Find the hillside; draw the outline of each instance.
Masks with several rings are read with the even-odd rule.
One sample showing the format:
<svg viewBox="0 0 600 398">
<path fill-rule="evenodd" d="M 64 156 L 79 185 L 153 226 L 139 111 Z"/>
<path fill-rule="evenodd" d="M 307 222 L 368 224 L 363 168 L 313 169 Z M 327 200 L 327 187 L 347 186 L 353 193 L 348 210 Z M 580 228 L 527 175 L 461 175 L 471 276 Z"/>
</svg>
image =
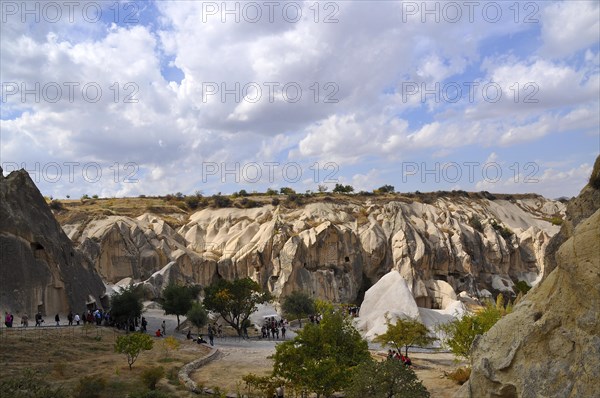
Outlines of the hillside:
<svg viewBox="0 0 600 398">
<path fill-rule="evenodd" d="M 333 194 L 220 196 L 210 198 L 173 196 L 154 198 L 93 199 L 62 201 L 54 213 L 69 236 L 92 261 L 100 274 L 108 283 L 145 281 L 151 296 L 157 296 L 162 286 L 170 280 L 206 285 L 218 278 L 252 277 L 277 297 L 299 289 L 317 297 L 337 302 L 360 302 L 366 289 L 394 268 L 406 279 L 419 307 L 442 308 L 440 284 L 448 284 L 455 293 L 464 292 L 479 297 L 501 292 L 514 295 L 513 284 L 520 279 L 532 284 L 544 274 L 544 250 L 551 237 L 557 233 L 565 210 L 565 204 L 535 195 L 506 195 L 457 192 L 366 195 L 337 195 Z"/>
</svg>

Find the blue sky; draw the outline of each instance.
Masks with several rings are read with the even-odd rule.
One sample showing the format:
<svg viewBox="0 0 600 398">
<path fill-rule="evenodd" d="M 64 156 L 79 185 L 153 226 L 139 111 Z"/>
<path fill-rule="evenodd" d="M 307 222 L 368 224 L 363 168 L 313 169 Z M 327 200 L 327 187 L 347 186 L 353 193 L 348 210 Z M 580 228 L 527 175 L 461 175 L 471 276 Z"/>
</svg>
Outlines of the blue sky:
<svg viewBox="0 0 600 398">
<path fill-rule="evenodd" d="M 340 183 L 353 185 L 358 192 L 389 184 L 404 192 L 456 189 L 513 193 L 536 192 L 551 198 L 576 195 L 584 184 L 600 151 L 599 3 L 595 1 L 541 2 L 460 2 L 362 1 L 211 2 L 207 1 L 150 2 L 100 1 L 55 2 L 60 12 L 43 2 L 1 2 L 1 60 L 0 162 L 5 172 L 26 167 L 44 194 L 60 198 L 97 194 L 108 197 L 174 193 L 258 191 L 290 185 L 300 192 Z"/>
</svg>

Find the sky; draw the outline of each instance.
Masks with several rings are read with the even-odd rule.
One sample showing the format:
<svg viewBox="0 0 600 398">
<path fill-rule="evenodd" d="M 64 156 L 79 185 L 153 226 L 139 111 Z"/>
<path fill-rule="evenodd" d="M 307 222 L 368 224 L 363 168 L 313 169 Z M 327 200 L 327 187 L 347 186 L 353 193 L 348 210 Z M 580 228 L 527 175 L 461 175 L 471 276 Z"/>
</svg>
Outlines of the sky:
<svg viewBox="0 0 600 398">
<path fill-rule="evenodd" d="M 321 184 L 331 190 L 338 182 L 367 192 L 389 183 L 399 192 L 450 190 L 485 191 L 504 193 L 538 193 L 550 198 L 575 196 L 586 183 L 600 148 L 600 2 L 592 1 L 312 1 L 1 1 L 1 47 L 0 162 L 5 174 L 24 167 L 45 195 L 61 198 L 96 194 L 102 197 L 204 193 L 263 192 L 268 188 L 293 187 L 297 192 L 316 191 Z"/>
</svg>

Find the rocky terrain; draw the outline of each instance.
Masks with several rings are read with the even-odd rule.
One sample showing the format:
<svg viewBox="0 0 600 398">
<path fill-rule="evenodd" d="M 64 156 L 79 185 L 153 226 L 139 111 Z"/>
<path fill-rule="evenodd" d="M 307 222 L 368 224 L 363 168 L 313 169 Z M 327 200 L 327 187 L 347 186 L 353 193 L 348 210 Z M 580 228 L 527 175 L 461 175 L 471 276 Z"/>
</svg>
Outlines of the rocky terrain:
<svg viewBox="0 0 600 398">
<path fill-rule="evenodd" d="M 277 298 L 295 290 L 302 290 L 316 297 L 337 302 L 360 301 L 366 290 L 391 270 L 397 270 L 406 280 L 419 307 L 444 309 L 444 296 L 464 291 L 473 296 L 479 297 L 501 292 L 512 295 L 514 282 L 520 279 L 532 284 L 545 273 L 545 248 L 560 228 L 555 221 L 564 215 L 565 204 L 533 195 L 499 199 L 466 193 L 457 195 L 435 196 L 427 202 L 390 194 L 383 200 L 370 197 L 358 199 L 352 196 L 336 195 L 295 206 L 265 204 L 254 208 L 205 208 L 183 219 L 180 214 L 168 214 L 167 218 L 179 217 L 180 225 L 174 229 L 165 220 L 165 215 L 146 213 L 136 217 L 116 214 L 87 217 L 64 216 L 63 228 L 93 264 L 103 279 L 112 284 L 145 283 L 151 296 L 156 297 L 165 284 L 172 280 L 206 285 L 218 278 L 252 277 Z"/>
<path fill-rule="evenodd" d="M 18 314 L 28 314 L 32 320 L 34 314 L 41 310 L 43 315 L 53 315 L 58 312 L 81 311 L 86 304 L 99 303 L 105 291 L 105 287 L 92 262 L 78 250 L 64 232 L 26 171 L 16 171 L 4 178 L 0 168 L 0 307 L 5 311 L 11 311 L 15 316 L 15 324 L 18 323 Z"/>
<path fill-rule="evenodd" d="M 575 200 L 571 201 L 567 208 L 567 217 L 556 242 L 547 250 L 546 258 L 551 258 L 554 268 L 539 285 L 529 292 L 510 314 L 499 321 L 489 332 L 474 341 L 471 360 L 472 371 L 470 380 L 460 390 L 458 397 L 596 397 L 600 395 L 600 271 L 600 156 L 596 161 L 590 182 Z"/>
</svg>

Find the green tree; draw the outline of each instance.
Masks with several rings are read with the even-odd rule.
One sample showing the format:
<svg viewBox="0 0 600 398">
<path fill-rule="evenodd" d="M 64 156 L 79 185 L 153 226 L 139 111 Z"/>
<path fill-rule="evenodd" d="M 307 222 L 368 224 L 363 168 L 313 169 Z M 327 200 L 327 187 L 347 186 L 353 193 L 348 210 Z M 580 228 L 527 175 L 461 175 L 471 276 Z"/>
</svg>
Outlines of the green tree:
<svg viewBox="0 0 600 398">
<path fill-rule="evenodd" d="M 236 330 L 239 336 L 242 336 L 242 325 L 244 321 L 248 319 L 251 314 L 257 310 L 257 304 L 261 304 L 270 300 L 270 296 L 267 292 L 262 292 L 260 286 L 256 282 L 249 278 L 245 278 L 232 281 L 222 279 L 215 283 L 205 288 L 205 292 L 204 305 L 206 309 L 220 314 L 223 319 Z"/>
<path fill-rule="evenodd" d="M 131 286 L 124 289 L 120 292 L 113 295 L 110 300 L 111 308 L 110 312 L 111 318 L 115 320 L 118 323 L 127 325 L 126 330 L 129 331 L 129 325 L 133 323 L 138 318 L 141 316 L 143 308 L 142 300 L 143 294 L 143 287 L 140 286 L 136 287 Z"/>
<path fill-rule="evenodd" d="M 392 359 L 379 362 L 373 360 L 360 364 L 353 372 L 351 385 L 346 390 L 346 397 L 351 398 L 361 398 L 365 397 L 376 398 L 428 398 L 430 394 L 417 377 L 413 370 L 406 366 L 399 360 Z"/>
<path fill-rule="evenodd" d="M 434 337 L 430 336 L 429 331 L 425 325 L 415 319 L 408 319 L 398 318 L 395 323 L 392 324 L 386 313 L 386 321 L 387 329 L 385 333 L 380 335 L 377 335 L 373 341 L 385 345 L 394 347 L 400 352 L 403 346 L 405 349 L 405 355 L 408 356 L 408 348 L 412 346 L 427 346 L 437 339 Z"/>
<path fill-rule="evenodd" d="M 336 184 L 333 190 L 334 193 L 350 193 L 354 191 L 354 188 L 350 185 Z"/>
<path fill-rule="evenodd" d="M 475 313 L 470 313 L 465 315 L 461 318 L 439 326 L 439 328 L 445 336 L 442 341 L 444 345 L 450 349 L 456 356 L 469 359 L 471 346 L 476 336 L 481 335 L 488 331 L 501 317 L 509 313 L 513 307 L 510 305 L 504 308 L 504 299 L 502 294 L 498 295 L 496 303 L 489 301 L 484 308 Z"/>
<path fill-rule="evenodd" d="M 140 353 L 145 350 L 151 350 L 153 346 L 153 340 L 149 335 L 142 333 L 131 333 L 131 334 L 119 336 L 114 346 L 115 352 L 125 354 L 127 358 L 130 371 L 133 364 L 137 359 Z"/>
<path fill-rule="evenodd" d="M 383 185 L 375 190 L 374 193 L 379 194 L 390 193 L 394 193 L 395 191 L 395 187 L 391 185 Z"/>
<path fill-rule="evenodd" d="M 187 313 L 187 318 L 193 325 L 197 327 L 198 331 L 198 334 L 200 334 L 200 329 L 204 327 L 208 322 L 208 314 L 204 306 L 200 303 L 197 302 L 192 304 L 192 306 Z"/>
<path fill-rule="evenodd" d="M 305 317 L 315 313 L 315 304 L 313 299 L 309 297 L 306 293 L 299 291 L 293 291 L 290 295 L 286 296 L 282 305 L 282 309 L 286 316 L 290 318 L 298 319 L 301 328 L 302 327 L 301 320 L 302 317 Z"/>
<path fill-rule="evenodd" d="M 274 361 L 273 376 L 288 380 L 296 388 L 316 393 L 317 397 L 328 396 L 337 391 L 341 391 L 349 385 L 354 367 L 370 359 L 367 342 L 360 335 L 353 325 L 352 320 L 341 312 L 325 311 L 322 320 L 319 324 L 306 324 L 293 340 L 281 343 L 276 346 L 276 351 L 273 357 Z"/>
<path fill-rule="evenodd" d="M 180 315 L 185 315 L 190 309 L 200 290 L 199 286 L 186 286 L 170 283 L 162 292 L 162 296 L 160 303 L 166 315 L 173 314 L 177 316 L 177 330 L 180 326 Z"/>
<path fill-rule="evenodd" d="M 296 191 L 289 187 L 283 187 L 280 189 L 280 193 L 283 194 L 288 195 L 295 194 L 296 192 Z"/>
</svg>

